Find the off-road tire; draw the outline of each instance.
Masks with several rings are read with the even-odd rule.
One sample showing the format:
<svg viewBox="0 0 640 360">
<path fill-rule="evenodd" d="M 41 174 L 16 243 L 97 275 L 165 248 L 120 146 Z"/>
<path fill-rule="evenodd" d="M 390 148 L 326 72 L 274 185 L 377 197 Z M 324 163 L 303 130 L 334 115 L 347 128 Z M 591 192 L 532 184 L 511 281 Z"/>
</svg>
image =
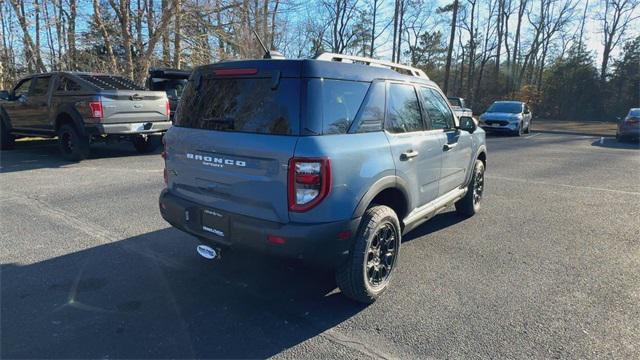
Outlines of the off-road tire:
<svg viewBox="0 0 640 360">
<path fill-rule="evenodd" d="M 0 150 L 9 150 L 14 148 L 15 142 L 15 138 L 10 132 L 7 124 L 5 121 L 4 117 L 0 114 Z"/>
<path fill-rule="evenodd" d="M 161 136 L 153 135 L 146 135 L 148 136 L 141 135 L 137 135 L 132 138 L 132 142 L 134 147 L 138 153 L 144 154 L 146 153 L 150 153 L 156 150 L 160 146 L 161 142 Z"/>
<path fill-rule="evenodd" d="M 64 124 L 59 129 L 57 133 L 58 135 L 58 143 L 61 154 L 68 161 L 78 162 L 87 158 L 89 154 L 89 138 L 81 134 L 73 124 Z"/>
<path fill-rule="evenodd" d="M 464 197 L 455 203 L 455 207 L 458 214 L 465 217 L 470 217 L 476 214 L 480 209 L 480 205 L 484 189 L 484 174 L 485 168 L 484 164 L 480 159 L 476 159 L 474 166 L 472 178 L 468 186 L 467 192 Z M 479 197 L 476 199 L 477 194 L 474 190 L 479 190 Z M 480 189 L 475 188 L 481 185 Z"/>
<path fill-rule="evenodd" d="M 393 209 L 389 207 L 380 205 L 375 205 L 366 210 L 363 216 L 357 233 L 354 242 L 352 250 L 347 261 L 336 269 L 336 282 L 344 295 L 356 301 L 367 304 L 372 303 L 386 291 L 393 276 L 394 271 L 398 264 L 398 256 L 400 252 L 401 234 L 401 227 L 397 216 Z M 370 283 L 366 269 L 370 247 L 379 230 L 390 225 L 395 232 L 395 255 L 391 269 L 384 280 L 375 286 Z"/>
</svg>

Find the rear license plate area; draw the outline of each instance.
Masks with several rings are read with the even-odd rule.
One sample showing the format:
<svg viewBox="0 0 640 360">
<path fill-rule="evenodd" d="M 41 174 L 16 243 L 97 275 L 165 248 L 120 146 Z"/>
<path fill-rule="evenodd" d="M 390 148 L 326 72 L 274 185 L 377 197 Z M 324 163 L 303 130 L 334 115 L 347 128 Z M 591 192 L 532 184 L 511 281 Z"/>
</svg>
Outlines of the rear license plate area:
<svg viewBox="0 0 640 360">
<path fill-rule="evenodd" d="M 208 209 L 202 209 L 201 225 L 203 231 L 220 237 L 228 238 L 229 234 L 229 219 L 228 215 L 218 210 Z"/>
</svg>

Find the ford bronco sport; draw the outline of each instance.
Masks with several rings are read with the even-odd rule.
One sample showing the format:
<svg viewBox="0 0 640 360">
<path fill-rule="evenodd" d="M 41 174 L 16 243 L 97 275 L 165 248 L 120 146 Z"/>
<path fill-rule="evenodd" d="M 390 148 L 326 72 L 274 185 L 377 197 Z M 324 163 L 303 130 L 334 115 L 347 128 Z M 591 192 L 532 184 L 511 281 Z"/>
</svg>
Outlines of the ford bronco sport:
<svg viewBox="0 0 640 360">
<path fill-rule="evenodd" d="M 471 118 L 457 119 L 441 90 L 420 70 L 396 64 L 351 56 L 324 54 L 313 60 L 251 60 L 218 63 L 197 68 L 189 79 L 175 117 L 175 125 L 165 135 L 165 188 L 160 195 L 159 206 L 163 218 L 174 226 L 215 247 L 248 247 L 270 254 L 292 257 L 335 269 L 337 283 L 345 295 L 360 302 L 371 303 L 386 290 L 397 266 L 402 236 L 452 203 L 461 215 L 470 216 L 478 212 L 483 192 L 486 161 L 485 134 Z"/>
</svg>

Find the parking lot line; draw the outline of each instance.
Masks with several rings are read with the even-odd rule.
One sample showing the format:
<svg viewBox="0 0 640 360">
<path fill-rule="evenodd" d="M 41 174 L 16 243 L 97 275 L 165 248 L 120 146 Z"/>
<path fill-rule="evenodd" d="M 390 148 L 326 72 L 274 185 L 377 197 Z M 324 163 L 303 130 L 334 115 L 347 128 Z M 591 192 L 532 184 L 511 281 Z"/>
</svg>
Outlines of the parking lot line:
<svg viewBox="0 0 640 360">
<path fill-rule="evenodd" d="M 640 195 L 640 192 L 628 191 L 587 186 L 573 185 L 556 183 L 517 178 L 506 177 L 490 175 L 487 175 L 486 178 L 491 179 L 495 179 L 509 181 L 513 181 L 540 185 L 555 186 L 569 188 L 588 190 L 596 191 L 600 191 L 624 194 L 636 195 Z"/>
</svg>

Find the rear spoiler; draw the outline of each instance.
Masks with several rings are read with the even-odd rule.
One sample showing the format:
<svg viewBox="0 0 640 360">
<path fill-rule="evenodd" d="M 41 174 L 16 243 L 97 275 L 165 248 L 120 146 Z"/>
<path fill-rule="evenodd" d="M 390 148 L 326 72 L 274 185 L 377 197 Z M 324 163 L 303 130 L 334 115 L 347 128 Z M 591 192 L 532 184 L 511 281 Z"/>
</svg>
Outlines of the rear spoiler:
<svg viewBox="0 0 640 360">
<path fill-rule="evenodd" d="M 151 78 L 174 79 L 188 79 L 192 72 L 187 70 L 169 69 L 152 69 L 148 71 Z"/>
</svg>

